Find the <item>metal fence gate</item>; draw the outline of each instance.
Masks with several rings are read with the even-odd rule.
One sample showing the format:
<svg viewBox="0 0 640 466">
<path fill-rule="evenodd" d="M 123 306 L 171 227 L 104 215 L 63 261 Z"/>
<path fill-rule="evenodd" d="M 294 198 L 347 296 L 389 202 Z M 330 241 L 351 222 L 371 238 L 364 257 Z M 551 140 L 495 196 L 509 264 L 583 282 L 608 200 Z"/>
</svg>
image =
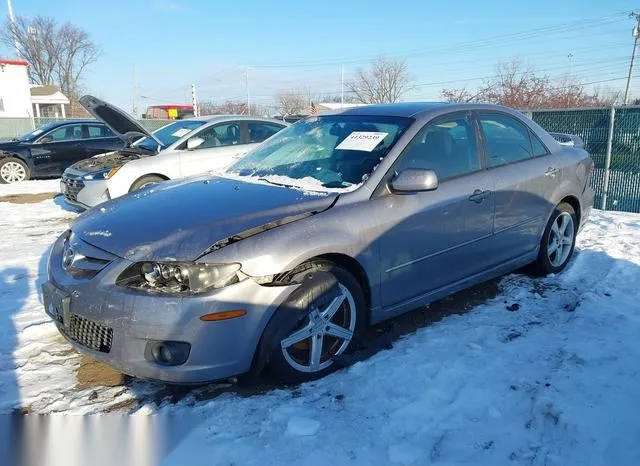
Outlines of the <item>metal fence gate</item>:
<svg viewBox="0 0 640 466">
<path fill-rule="evenodd" d="M 591 184 L 596 194 L 595 207 L 607 210 L 634 212 L 640 212 L 640 107 L 613 107 L 596 109 L 546 110 L 535 110 L 526 112 L 531 118 L 548 131 L 576 134 L 582 137 L 586 149 L 595 161 L 596 169 L 592 175 Z"/>
</svg>

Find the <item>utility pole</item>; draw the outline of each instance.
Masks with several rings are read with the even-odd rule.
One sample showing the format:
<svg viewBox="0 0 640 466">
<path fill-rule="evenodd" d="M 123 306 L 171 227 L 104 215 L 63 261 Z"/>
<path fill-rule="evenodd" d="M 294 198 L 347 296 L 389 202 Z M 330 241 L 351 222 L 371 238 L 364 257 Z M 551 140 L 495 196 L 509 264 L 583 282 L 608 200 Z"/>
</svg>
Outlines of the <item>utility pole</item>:
<svg viewBox="0 0 640 466">
<path fill-rule="evenodd" d="M 623 103 L 623 105 L 627 105 L 633 69 L 636 50 L 637 46 L 638 38 L 640 35 L 640 13 L 632 12 L 629 17 L 636 20 L 632 33 L 634 40 L 633 49 L 629 69 Z"/>
<path fill-rule="evenodd" d="M 344 104 L 344 65 L 342 65 L 341 68 L 341 105 L 343 108 Z"/>
<path fill-rule="evenodd" d="M 197 99 L 196 90 L 196 86 L 195 84 L 191 84 L 191 97 L 194 115 L 194 117 L 198 117 L 199 115 Z"/>
<path fill-rule="evenodd" d="M 133 116 L 138 119 L 138 92 L 137 73 L 137 69 L 136 65 L 134 65 L 133 70 L 133 89 L 132 104 Z"/>
<path fill-rule="evenodd" d="M 249 67 L 246 67 L 245 75 L 246 81 L 246 88 L 247 108 L 247 114 L 250 115 L 251 113 L 251 105 L 250 94 L 249 73 Z"/>
<path fill-rule="evenodd" d="M 8 14 L 9 20 L 14 38 L 14 43 L 15 55 L 17 59 L 21 58 L 19 50 L 19 47 L 15 31 L 16 31 L 15 18 L 13 13 L 12 0 L 7 0 L 7 4 Z"/>
</svg>

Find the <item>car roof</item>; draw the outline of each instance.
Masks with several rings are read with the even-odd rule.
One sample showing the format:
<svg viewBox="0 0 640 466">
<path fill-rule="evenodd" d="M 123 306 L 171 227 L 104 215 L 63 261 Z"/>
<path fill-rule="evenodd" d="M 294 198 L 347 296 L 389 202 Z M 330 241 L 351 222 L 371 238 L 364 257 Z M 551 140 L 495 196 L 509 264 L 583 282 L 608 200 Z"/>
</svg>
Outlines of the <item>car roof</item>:
<svg viewBox="0 0 640 466">
<path fill-rule="evenodd" d="M 233 120 L 245 120 L 256 121 L 273 122 L 282 124 L 286 123 L 279 120 L 268 118 L 256 116 L 246 115 L 236 115 L 228 114 L 226 115 L 211 115 L 189 118 L 189 120 L 209 122 L 221 122 Z"/>
<path fill-rule="evenodd" d="M 103 122 L 96 119 L 92 119 L 69 119 L 59 120 L 43 123 L 51 126 L 58 126 L 68 124 L 83 124 L 81 123 L 105 125 Z"/>
<path fill-rule="evenodd" d="M 416 118 L 427 116 L 433 113 L 440 113 L 444 110 L 448 111 L 467 110 L 497 110 L 513 112 L 513 110 L 499 105 L 491 104 L 459 103 L 441 102 L 400 102 L 388 104 L 375 104 L 348 108 L 340 111 L 323 113 L 320 115 L 339 115 L 386 116 Z"/>
</svg>

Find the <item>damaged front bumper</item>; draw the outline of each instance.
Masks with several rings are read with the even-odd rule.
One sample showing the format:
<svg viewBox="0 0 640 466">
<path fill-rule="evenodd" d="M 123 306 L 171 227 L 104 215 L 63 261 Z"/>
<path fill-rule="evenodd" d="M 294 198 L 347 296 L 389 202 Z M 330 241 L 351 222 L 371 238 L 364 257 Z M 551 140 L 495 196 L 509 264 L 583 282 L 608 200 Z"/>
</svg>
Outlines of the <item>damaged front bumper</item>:
<svg viewBox="0 0 640 466">
<path fill-rule="evenodd" d="M 62 267 L 64 235 L 53 246 L 48 265 L 48 282 L 43 289 L 45 309 L 67 340 L 79 351 L 104 362 L 129 375 L 183 384 L 208 382 L 238 375 L 250 371 L 255 351 L 263 331 L 274 311 L 297 286 L 262 286 L 250 279 L 204 294 L 187 296 L 170 296 L 128 289 L 115 284 L 118 276 L 132 263 L 123 259 L 114 259 L 91 279 L 76 279 Z M 159 361 L 154 349 L 164 343 L 171 348 L 178 348 L 185 354 L 185 362 L 173 365 Z M 212 322 L 203 321 L 199 317 L 208 314 L 240 309 L 247 311 L 242 317 Z"/>
</svg>

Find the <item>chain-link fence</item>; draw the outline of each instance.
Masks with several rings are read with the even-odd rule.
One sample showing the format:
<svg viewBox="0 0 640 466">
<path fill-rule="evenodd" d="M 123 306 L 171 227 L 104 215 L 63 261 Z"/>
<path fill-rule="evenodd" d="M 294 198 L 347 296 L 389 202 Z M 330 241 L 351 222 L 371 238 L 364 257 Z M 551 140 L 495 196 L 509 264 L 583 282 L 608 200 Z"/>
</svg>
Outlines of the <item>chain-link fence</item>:
<svg viewBox="0 0 640 466">
<path fill-rule="evenodd" d="M 63 120 L 62 118 L 0 118 L 0 140 L 11 139 L 27 133 L 48 123 Z M 148 130 L 153 131 L 171 122 L 171 120 L 149 119 L 137 120 Z"/>
<path fill-rule="evenodd" d="M 596 169 L 592 175 L 591 183 L 596 194 L 595 204 L 597 208 L 633 212 L 640 212 L 640 107 L 615 107 L 600 109 L 542 110 L 535 110 L 527 112 L 539 125 L 549 131 L 575 134 L 581 136 L 588 151 L 594 160 Z"/>
</svg>

